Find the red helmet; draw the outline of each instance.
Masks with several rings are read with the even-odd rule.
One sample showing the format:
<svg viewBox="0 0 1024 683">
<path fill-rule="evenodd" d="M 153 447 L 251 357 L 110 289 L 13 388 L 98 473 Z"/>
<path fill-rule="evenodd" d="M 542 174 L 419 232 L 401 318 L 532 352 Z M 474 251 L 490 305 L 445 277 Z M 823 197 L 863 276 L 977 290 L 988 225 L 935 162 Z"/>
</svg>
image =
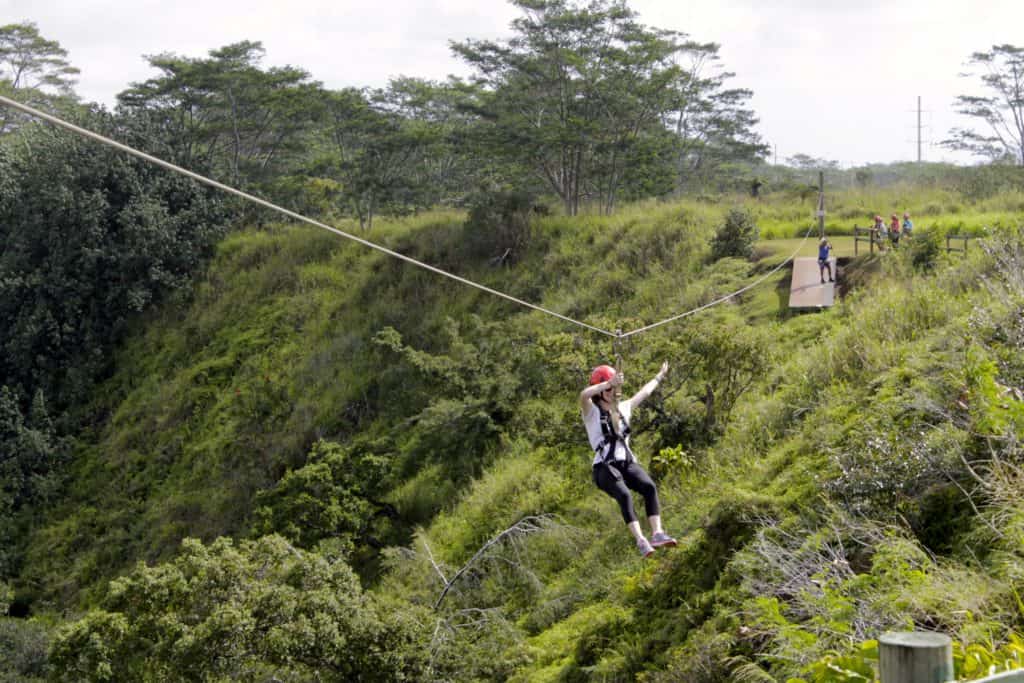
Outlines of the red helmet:
<svg viewBox="0 0 1024 683">
<path fill-rule="evenodd" d="M 905 219 L 909 219 L 910 218 L 910 214 L 908 213 L 904 213 L 903 216 Z"/>
<path fill-rule="evenodd" d="M 593 369 L 590 379 L 590 384 L 594 385 L 611 380 L 617 374 L 615 369 L 613 367 L 606 365 L 600 365 Z"/>
<path fill-rule="evenodd" d="M 874 220 L 877 221 L 881 221 L 882 219 L 883 218 L 879 215 L 875 215 Z"/>
</svg>

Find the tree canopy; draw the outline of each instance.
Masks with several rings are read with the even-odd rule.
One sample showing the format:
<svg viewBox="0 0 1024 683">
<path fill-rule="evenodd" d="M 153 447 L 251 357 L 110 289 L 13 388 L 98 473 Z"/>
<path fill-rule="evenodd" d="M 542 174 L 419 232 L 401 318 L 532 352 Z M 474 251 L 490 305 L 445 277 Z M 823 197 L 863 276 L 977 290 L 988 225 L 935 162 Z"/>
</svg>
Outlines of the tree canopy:
<svg viewBox="0 0 1024 683">
<path fill-rule="evenodd" d="M 424 663 L 415 642 L 424 635 L 414 620 L 381 610 L 374 599 L 363 592 L 352 570 L 344 563 L 296 549 L 279 537 L 268 536 L 253 542 L 233 543 L 225 537 L 207 546 L 188 538 L 175 561 L 151 568 L 141 564 L 131 573 L 113 583 L 103 605 L 62 630 L 53 648 L 52 661 L 64 675 L 85 681 L 258 681 L 271 680 L 384 681 L 417 680 Z"/>
<path fill-rule="evenodd" d="M 79 70 L 67 61 L 68 52 L 58 42 L 42 37 L 35 23 L 26 22 L 0 26 L 0 93 L 13 97 L 32 106 L 46 110 L 55 110 L 62 104 L 75 99 L 73 88 Z M 14 126 L 16 121 L 23 120 L 22 115 L 4 108 L 0 112 L 0 132 L 7 132 Z"/>
<path fill-rule="evenodd" d="M 108 352 L 126 330 L 130 319 L 164 297 L 187 286 L 225 229 L 223 199 L 195 182 L 50 126 L 27 126 L 17 133 L 23 143 L 0 149 L 0 268 L 0 378 L 26 398 L 39 389 L 61 410 L 80 401 L 110 362 Z M 146 116 L 122 117 L 89 113 L 76 118 L 84 126 L 150 149 L 160 132 Z"/>
<path fill-rule="evenodd" d="M 259 66 L 265 52 L 260 42 L 243 41 L 212 50 L 206 58 L 188 58 L 166 53 L 147 57 L 149 64 L 161 74 L 140 83 L 135 83 L 118 95 L 119 103 L 130 109 L 159 114 L 173 144 L 175 160 L 188 168 L 206 169 L 237 186 L 257 184 L 284 170 L 301 148 L 303 136 L 321 109 L 319 84 L 313 81 L 305 70 L 289 66 L 264 69 Z"/>
<path fill-rule="evenodd" d="M 972 54 L 968 64 L 979 69 L 981 73 L 967 73 L 967 77 L 979 77 L 986 95 L 962 95 L 957 98 L 958 113 L 975 119 L 982 127 L 981 131 L 971 128 L 955 128 L 950 131 L 950 138 L 942 142 L 947 148 L 965 151 L 994 161 L 1007 160 L 1017 165 L 1024 165 L 1024 47 L 1004 44 L 992 46 L 990 50 Z"/>
<path fill-rule="evenodd" d="M 721 90 L 722 78 L 700 78 L 700 65 L 715 53 L 717 46 L 692 43 L 681 33 L 649 28 L 636 21 L 636 15 L 623 0 L 598 0 L 581 7 L 562 0 L 512 0 L 524 15 L 512 23 L 515 36 L 506 42 L 470 40 L 451 44 L 454 52 L 476 70 L 473 82 L 480 87 L 474 107 L 489 129 L 489 140 L 497 153 L 517 158 L 545 181 L 571 216 L 578 212 L 583 201 L 593 200 L 606 212 L 611 212 L 621 188 L 640 176 L 656 174 L 667 165 L 682 171 L 700 167 L 706 148 L 746 139 L 749 143 L 742 156 L 751 160 L 760 152 L 750 128 L 757 120 L 740 106 L 750 93 Z M 648 154 L 651 143 L 677 152 L 662 156 Z M 683 68 L 679 62 L 686 56 L 697 56 L 691 71 Z"/>
</svg>

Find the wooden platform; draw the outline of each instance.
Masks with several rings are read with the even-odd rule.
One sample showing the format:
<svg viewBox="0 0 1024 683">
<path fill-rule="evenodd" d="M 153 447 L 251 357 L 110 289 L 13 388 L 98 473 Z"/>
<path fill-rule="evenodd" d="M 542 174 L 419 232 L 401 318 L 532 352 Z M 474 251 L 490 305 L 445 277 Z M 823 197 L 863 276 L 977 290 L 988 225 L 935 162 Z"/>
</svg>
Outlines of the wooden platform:
<svg viewBox="0 0 1024 683">
<path fill-rule="evenodd" d="M 789 308 L 820 308 L 833 306 L 835 286 L 832 282 L 820 283 L 820 272 L 816 257 L 801 257 L 794 259 L 789 304 Z M 834 278 L 837 271 L 836 258 L 831 258 L 830 263 Z"/>
</svg>

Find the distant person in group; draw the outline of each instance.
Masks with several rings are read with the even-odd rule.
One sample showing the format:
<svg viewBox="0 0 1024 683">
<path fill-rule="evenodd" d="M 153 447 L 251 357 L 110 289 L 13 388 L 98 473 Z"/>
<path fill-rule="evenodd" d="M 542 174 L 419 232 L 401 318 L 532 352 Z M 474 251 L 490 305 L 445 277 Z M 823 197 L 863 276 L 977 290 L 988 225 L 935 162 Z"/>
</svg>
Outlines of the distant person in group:
<svg viewBox="0 0 1024 683">
<path fill-rule="evenodd" d="M 897 214 L 892 214 L 890 222 L 890 238 L 894 249 L 898 247 L 900 236 L 901 225 Z"/>
<path fill-rule="evenodd" d="M 874 223 L 875 239 L 878 244 L 880 251 L 884 250 L 884 242 L 888 235 L 886 226 L 884 220 L 881 215 L 874 215 Z"/>
<path fill-rule="evenodd" d="M 902 233 L 906 238 L 910 238 L 913 229 L 913 225 L 909 213 L 903 213 Z"/>
<path fill-rule="evenodd" d="M 833 247 L 825 237 L 820 239 L 818 251 L 818 261 L 821 284 L 826 282 L 824 275 L 825 271 L 828 270 L 829 282 L 834 282 L 830 259 L 830 253 Z"/>
<path fill-rule="evenodd" d="M 589 441 L 595 453 L 592 465 L 592 477 L 595 484 L 615 500 L 643 558 L 650 556 L 656 548 L 675 546 L 678 542 L 662 530 L 659 501 L 655 483 L 640 465 L 630 446 L 630 420 L 633 410 L 647 398 L 662 381 L 669 367 L 666 361 L 656 376 L 628 400 L 620 401 L 621 389 L 625 377 L 609 365 L 600 365 L 591 372 L 590 385 L 580 393 L 580 404 L 584 423 Z M 635 512 L 630 488 L 643 496 L 646 513 L 652 534 L 650 540 L 644 536 Z"/>
</svg>

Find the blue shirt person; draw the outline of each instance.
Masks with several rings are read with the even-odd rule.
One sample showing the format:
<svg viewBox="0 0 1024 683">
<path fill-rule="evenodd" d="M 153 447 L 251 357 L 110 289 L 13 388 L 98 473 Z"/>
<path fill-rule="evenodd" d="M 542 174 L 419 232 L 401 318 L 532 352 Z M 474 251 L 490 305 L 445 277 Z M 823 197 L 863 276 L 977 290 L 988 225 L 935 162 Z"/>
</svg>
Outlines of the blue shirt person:
<svg viewBox="0 0 1024 683">
<path fill-rule="evenodd" d="M 903 218 L 902 229 L 903 233 L 906 237 L 910 237 L 913 229 L 913 225 L 910 219 L 909 213 L 904 213 Z"/>
<path fill-rule="evenodd" d="M 818 261 L 821 283 L 825 283 L 824 272 L 828 270 L 829 282 L 834 282 L 834 279 L 831 267 L 830 258 L 830 253 L 832 246 L 826 238 L 822 238 L 819 243 L 818 252 Z"/>
</svg>

